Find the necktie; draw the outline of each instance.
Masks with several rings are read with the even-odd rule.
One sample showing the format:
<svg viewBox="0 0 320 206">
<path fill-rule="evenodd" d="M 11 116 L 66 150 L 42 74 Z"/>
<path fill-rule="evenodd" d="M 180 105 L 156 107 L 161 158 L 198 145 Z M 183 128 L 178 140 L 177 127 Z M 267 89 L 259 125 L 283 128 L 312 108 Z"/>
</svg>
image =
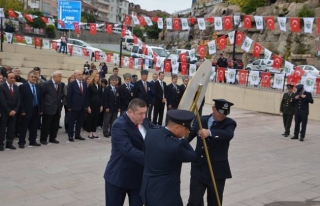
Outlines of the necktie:
<svg viewBox="0 0 320 206">
<path fill-rule="evenodd" d="M 161 80 L 160 83 L 162 90 L 164 89 L 163 86 L 163 82 Z"/>
<path fill-rule="evenodd" d="M 79 85 L 80 93 L 83 94 L 82 82 L 80 81 L 79 80 Z"/>
<path fill-rule="evenodd" d="M 116 93 L 116 90 L 114 86 L 112 89 L 112 90 L 115 96 Z"/>
<path fill-rule="evenodd" d="M 33 105 L 34 107 L 38 105 L 37 95 L 36 94 L 35 86 L 36 85 L 32 84 L 32 91 L 34 98 Z"/>
<path fill-rule="evenodd" d="M 213 121 L 211 126 L 210 129 L 212 129 L 215 125 L 217 121 Z"/>
<path fill-rule="evenodd" d="M 174 85 L 174 89 L 177 93 L 177 87 L 178 86 Z"/>
<path fill-rule="evenodd" d="M 135 126 L 139 131 L 139 124 L 136 124 Z"/>
<path fill-rule="evenodd" d="M 127 88 L 129 91 L 130 93 L 130 86 L 131 85 L 127 84 Z"/>
<path fill-rule="evenodd" d="M 147 93 L 147 86 L 146 82 L 143 82 L 144 88 Z"/>
<path fill-rule="evenodd" d="M 10 92 L 12 98 L 14 95 L 13 89 L 11 83 L 10 86 Z"/>
</svg>

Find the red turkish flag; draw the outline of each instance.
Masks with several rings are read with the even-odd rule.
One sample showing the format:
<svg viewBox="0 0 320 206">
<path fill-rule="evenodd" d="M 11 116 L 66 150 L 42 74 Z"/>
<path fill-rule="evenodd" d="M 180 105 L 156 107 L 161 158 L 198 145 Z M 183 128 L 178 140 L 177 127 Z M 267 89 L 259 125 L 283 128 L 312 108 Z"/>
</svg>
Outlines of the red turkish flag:
<svg viewBox="0 0 320 206">
<path fill-rule="evenodd" d="M 187 63 L 181 63 L 181 74 L 183 75 L 187 75 L 188 72 L 186 71 L 188 71 L 188 67 Z"/>
<path fill-rule="evenodd" d="M 173 21 L 173 29 L 176 30 L 181 30 L 180 25 L 180 19 L 178 18 L 174 18 Z"/>
<path fill-rule="evenodd" d="M 121 36 L 123 37 L 127 36 L 126 35 L 127 28 L 123 26 L 122 29 Z"/>
<path fill-rule="evenodd" d="M 240 85 L 245 85 L 247 80 L 248 70 L 247 70 L 242 69 L 238 71 L 239 79 L 239 81 L 238 81 Z"/>
<path fill-rule="evenodd" d="M 96 23 L 90 23 L 90 33 L 91 35 L 95 35 L 96 33 Z"/>
<path fill-rule="evenodd" d="M 8 9 L 8 16 L 14 18 L 16 18 L 17 17 L 16 13 L 12 10 Z"/>
<path fill-rule="evenodd" d="M 110 34 L 112 33 L 113 25 L 111 24 L 107 24 L 107 33 Z"/>
<path fill-rule="evenodd" d="M 185 52 L 179 54 L 181 64 L 182 63 L 186 63 L 187 61 L 187 56 Z"/>
<path fill-rule="evenodd" d="M 241 31 L 237 31 L 236 40 L 236 45 L 242 45 L 243 40 L 245 37 L 245 36 Z"/>
<path fill-rule="evenodd" d="M 164 71 L 168 73 L 172 72 L 171 71 L 171 61 L 167 60 L 165 60 L 164 63 Z"/>
<path fill-rule="evenodd" d="M 142 52 L 144 55 L 148 55 L 148 50 L 145 44 L 143 44 L 142 47 Z"/>
<path fill-rule="evenodd" d="M 34 44 L 36 47 L 40 47 L 41 45 L 41 39 L 36 37 L 34 39 Z"/>
<path fill-rule="evenodd" d="M 269 72 L 262 72 L 261 77 L 262 78 L 261 82 L 261 86 L 264 87 L 270 87 L 270 85 L 271 73 Z"/>
<path fill-rule="evenodd" d="M 256 42 L 254 43 L 253 52 L 253 56 L 257 58 L 261 57 L 260 56 L 260 53 L 262 49 L 262 46 L 260 45 Z"/>
<path fill-rule="evenodd" d="M 298 67 L 295 67 L 293 75 L 294 79 L 294 83 L 295 81 L 296 83 L 300 81 L 301 77 L 304 75 L 305 71 Z"/>
<path fill-rule="evenodd" d="M 83 54 L 84 56 L 88 57 L 89 56 L 89 52 L 84 48 L 82 48 Z"/>
<path fill-rule="evenodd" d="M 153 53 L 153 60 L 154 64 L 156 64 L 158 59 L 158 55 L 154 52 Z"/>
<path fill-rule="evenodd" d="M 196 18 L 192 17 L 190 17 L 189 20 L 191 25 L 194 25 L 196 21 Z"/>
<path fill-rule="evenodd" d="M 110 53 L 106 53 L 106 62 L 110 63 L 111 62 L 112 54 Z"/>
<path fill-rule="evenodd" d="M 53 41 L 51 43 L 51 47 L 55 50 L 57 50 L 58 46 L 57 42 Z"/>
<path fill-rule="evenodd" d="M 15 34 L 16 41 L 22 43 L 23 42 L 23 38 L 22 35 L 17 34 L 16 36 Z"/>
<path fill-rule="evenodd" d="M 45 17 L 40 17 L 41 19 L 44 23 L 48 23 L 48 19 Z"/>
<path fill-rule="evenodd" d="M 69 44 L 66 46 L 68 46 L 68 50 L 70 55 L 72 55 L 73 51 L 73 45 Z"/>
<path fill-rule="evenodd" d="M 204 19 L 209 22 L 211 25 L 214 21 L 214 17 L 208 17 Z"/>
<path fill-rule="evenodd" d="M 138 39 L 134 34 L 133 36 L 133 42 L 134 44 L 138 44 Z"/>
<path fill-rule="evenodd" d="M 276 70 L 280 70 L 282 64 L 282 60 L 283 61 L 281 57 L 277 55 L 274 55 L 273 58 L 273 68 L 278 69 Z"/>
<path fill-rule="evenodd" d="M 132 56 L 129 61 L 129 68 L 133 68 L 134 66 L 134 58 Z"/>
<path fill-rule="evenodd" d="M 78 34 L 80 33 L 80 27 L 78 22 L 73 22 L 75 32 Z"/>
<path fill-rule="evenodd" d="M 25 17 L 27 21 L 32 22 L 33 22 L 33 21 L 32 17 L 28 14 L 24 14 L 24 18 Z"/>
<path fill-rule="evenodd" d="M 156 23 L 158 22 L 158 17 L 151 17 L 151 20 Z"/>
<path fill-rule="evenodd" d="M 139 20 L 141 26 L 145 26 L 146 24 L 145 20 L 143 16 L 138 16 L 138 20 Z"/>
<path fill-rule="evenodd" d="M 63 21 L 61 20 L 57 20 L 58 24 L 63 28 L 65 28 L 65 25 Z"/>
<path fill-rule="evenodd" d="M 320 78 L 317 78 L 316 81 L 316 94 L 320 94 Z"/>
<path fill-rule="evenodd" d="M 94 52 L 95 60 L 98 60 L 99 62 L 100 58 L 100 52 L 98 51 L 96 51 Z"/>
<path fill-rule="evenodd" d="M 319 35 L 320 33 L 320 18 L 318 18 L 317 20 L 318 30 Z"/>
<path fill-rule="evenodd" d="M 218 38 L 218 45 L 220 50 L 224 50 L 226 47 L 226 37 L 224 36 L 222 36 Z"/>
<path fill-rule="evenodd" d="M 290 23 L 291 31 L 294 32 L 300 32 L 300 18 L 296 17 L 291 17 L 290 19 Z"/>
<path fill-rule="evenodd" d="M 274 30 L 275 28 L 274 21 L 274 17 L 272 17 L 268 16 L 270 17 L 265 17 L 266 23 L 267 23 L 267 27 L 271 30 Z"/>
<path fill-rule="evenodd" d="M 222 67 L 218 67 L 217 72 L 217 81 L 221 82 L 224 81 L 225 77 L 225 71 L 226 69 Z"/>
<path fill-rule="evenodd" d="M 295 76 L 294 75 L 291 75 L 287 76 L 287 84 L 291 84 L 295 86 L 296 86 L 297 82 L 295 80 Z"/>
<path fill-rule="evenodd" d="M 248 29 L 252 28 L 252 16 L 248 15 L 245 15 L 244 18 L 244 28 Z"/>
<path fill-rule="evenodd" d="M 121 65 L 124 65 L 124 56 L 121 56 Z"/>
<path fill-rule="evenodd" d="M 131 16 L 130 15 L 126 15 L 124 20 L 124 24 L 127 25 L 131 25 Z"/>
<path fill-rule="evenodd" d="M 233 26 L 232 19 L 232 17 L 230 16 L 226 16 L 224 17 L 223 18 L 223 22 L 224 30 L 231 30 Z"/>
<path fill-rule="evenodd" d="M 206 46 L 204 45 L 200 45 L 202 46 L 198 46 L 198 52 L 201 59 L 205 57 L 206 55 Z"/>
</svg>

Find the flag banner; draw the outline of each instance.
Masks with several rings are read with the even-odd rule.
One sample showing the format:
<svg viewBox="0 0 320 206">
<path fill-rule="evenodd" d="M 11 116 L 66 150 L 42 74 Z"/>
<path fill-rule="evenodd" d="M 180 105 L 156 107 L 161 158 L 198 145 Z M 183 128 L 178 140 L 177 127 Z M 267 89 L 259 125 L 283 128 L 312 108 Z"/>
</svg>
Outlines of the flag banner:
<svg viewBox="0 0 320 206">
<path fill-rule="evenodd" d="M 231 30 L 233 26 L 233 24 L 232 17 L 230 16 L 224 16 L 223 19 L 223 26 L 224 30 Z"/>
<path fill-rule="evenodd" d="M 246 70 L 242 69 L 238 71 L 239 81 L 237 82 L 241 85 L 245 85 L 247 80 L 248 70 Z"/>
<path fill-rule="evenodd" d="M 181 63 L 181 74 L 185 76 L 186 75 L 188 74 L 188 64 L 186 63 Z"/>
<path fill-rule="evenodd" d="M 269 72 L 262 72 L 261 77 L 261 87 L 265 87 L 266 88 L 270 87 L 270 85 L 271 73 Z"/>
<path fill-rule="evenodd" d="M 274 17 L 270 16 L 269 17 L 265 17 L 266 22 L 267 24 L 267 28 L 268 26 L 269 30 L 274 30 L 275 28 Z"/>
<path fill-rule="evenodd" d="M 303 18 L 304 24 L 304 33 L 312 33 L 312 28 L 314 20 L 314 18 Z"/>
<path fill-rule="evenodd" d="M 187 56 L 186 52 L 181 53 L 179 54 L 180 62 L 185 63 L 187 63 Z"/>
<path fill-rule="evenodd" d="M 197 19 L 199 30 L 206 30 L 206 26 L 204 18 L 199 18 Z"/>
<path fill-rule="evenodd" d="M 166 28 L 172 30 L 173 28 L 173 27 L 172 24 L 173 26 L 172 19 L 172 18 L 166 18 Z"/>
<path fill-rule="evenodd" d="M 115 53 L 113 53 L 113 56 L 114 64 L 117 65 L 119 60 L 119 54 Z"/>
<path fill-rule="evenodd" d="M 252 28 L 252 16 L 250 15 L 245 15 L 244 18 L 244 28 L 248 29 Z"/>
<path fill-rule="evenodd" d="M 262 49 L 262 46 L 257 43 L 257 42 L 254 43 L 253 52 L 253 56 L 257 58 L 260 58 L 260 54 Z"/>
<path fill-rule="evenodd" d="M 218 67 L 217 72 L 217 81 L 221 82 L 225 80 L 225 70 L 227 69 L 220 67 Z"/>
<path fill-rule="evenodd" d="M 287 75 L 287 76 L 293 73 L 294 69 L 294 65 L 291 63 L 287 61 L 285 61 L 284 70 L 284 71 Z"/>
<path fill-rule="evenodd" d="M 316 94 L 320 94 L 320 78 L 317 78 L 316 81 Z"/>
<path fill-rule="evenodd" d="M 149 70 L 149 59 L 144 59 L 144 70 Z"/>
<path fill-rule="evenodd" d="M 135 15 L 131 15 L 133 22 L 135 25 L 139 25 L 140 23 L 138 17 Z"/>
<path fill-rule="evenodd" d="M 127 67 L 129 66 L 129 58 L 130 57 L 126 56 L 124 58 L 124 64 L 123 65 Z"/>
<path fill-rule="evenodd" d="M 0 8 L 0 18 L 4 18 L 5 17 L 3 8 Z"/>
<path fill-rule="evenodd" d="M 249 78 L 250 85 L 258 85 L 260 80 L 259 75 L 259 71 L 250 71 Z"/>
<path fill-rule="evenodd" d="M 286 22 L 287 18 L 285 17 L 277 17 L 277 19 L 279 26 L 280 30 L 286 32 Z"/>
<path fill-rule="evenodd" d="M 234 83 L 235 82 L 236 74 L 236 69 L 228 69 L 227 73 L 226 77 L 227 75 L 227 82 L 230 83 Z"/>
<path fill-rule="evenodd" d="M 280 69 L 282 65 L 282 58 L 279 56 L 274 54 L 273 59 L 273 68 L 278 69 L 276 70 L 280 70 Z"/>
<path fill-rule="evenodd" d="M 210 73 L 210 80 L 213 81 L 215 76 L 215 67 L 213 66 Z"/>
<path fill-rule="evenodd" d="M 164 63 L 164 72 L 169 73 L 171 72 L 171 61 L 167 60 L 165 60 Z"/>
<path fill-rule="evenodd" d="M 309 73 L 305 76 L 302 76 L 301 81 L 302 84 L 304 85 L 304 89 L 309 92 L 313 92 L 315 83 L 316 83 L 316 76 L 313 75 Z"/>
<path fill-rule="evenodd" d="M 218 30 L 223 30 L 222 23 L 222 17 L 215 17 L 214 20 L 214 24 L 216 32 Z"/>
<path fill-rule="evenodd" d="M 283 89 L 284 83 L 284 78 L 285 74 L 274 74 L 273 88 L 278 89 Z"/>
<path fill-rule="evenodd" d="M 254 16 L 254 17 L 256 24 L 256 28 L 259 30 L 263 30 L 263 17 L 261 16 Z"/>
<path fill-rule="evenodd" d="M 138 69 L 140 64 L 138 63 L 140 63 L 140 59 L 138 58 L 134 58 L 134 68 L 137 69 Z"/>
<path fill-rule="evenodd" d="M 190 61 L 198 60 L 197 59 L 197 58 L 195 54 L 195 49 L 194 48 L 189 51 Z"/>
<path fill-rule="evenodd" d="M 236 38 L 236 44 L 240 46 L 241 45 L 243 40 L 245 37 L 244 33 L 240 32 L 242 31 L 237 31 Z"/>
<path fill-rule="evenodd" d="M 269 50 L 265 48 L 264 51 L 264 61 L 266 64 L 268 59 L 269 60 L 271 58 L 272 52 Z"/>
<path fill-rule="evenodd" d="M 208 44 L 209 54 L 211 55 L 216 53 L 216 47 L 215 40 L 213 40 L 209 42 L 208 42 L 207 46 Z"/>
<path fill-rule="evenodd" d="M 150 18 L 151 17 L 144 16 L 145 21 L 148 26 L 152 26 L 153 24 Z"/>
<path fill-rule="evenodd" d="M 291 17 L 290 19 L 290 23 L 291 31 L 294 32 L 300 32 L 300 18 L 295 17 Z"/>
<path fill-rule="evenodd" d="M 239 29 L 240 28 L 242 27 L 242 24 L 240 16 L 233 16 L 235 24 L 236 26 L 237 24 Z"/>
<path fill-rule="evenodd" d="M 224 50 L 226 47 L 226 37 L 224 36 L 222 36 L 218 38 L 218 45 L 220 50 Z"/>
<path fill-rule="evenodd" d="M 49 49 L 50 47 L 50 40 L 48 39 L 42 39 L 43 47 L 44 48 Z"/>
<path fill-rule="evenodd" d="M 186 18 L 181 18 L 182 31 L 183 30 L 189 30 L 190 28 L 189 29 L 188 19 Z"/>
<path fill-rule="evenodd" d="M 249 52 L 249 51 L 251 47 L 251 45 L 253 41 L 252 39 L 246 36 L 246 37 L 241 47 L 241 49 L 242 49 L 247 52 Z"/>
<path fill-rule="evenodd" d="M 172 60 L 171 58 L 171 63 L 172 73 L 174 74 L 178 74 L 179 67 L 179 63 L 177 58 L 173 58 Z"/>
<path fill-rule="evenodd" d="M 173 21 L 173 29 L 178 31 L 181 30 L 180 23 L 180 18 L 174 18 Z"/>
<path fill-rule="evenodd" d="M 196 67 L 197 69 L 196 64 L 190 64 L 189 67 L 189 75 L 190 77 L 194 76 L 196 72 Z"/>
<path fill-rule="evenodd" d="M 112 55 L 111 53 L 107 53 L 106 56 L 106 62 L 111 63 Z"/>
<path fill-rule="evenodd" d="M 13 33 L 7 32 L 5 32 L 6 36 L 6 39 L 8 43 L 11 43 L 13 39 Z"/>
<path fill-rule="evenodd" d="M 163 29 L 163 18 L 158 18 L 157 25 L 158 23 L 158 28 L 161 29 Z"/>
<path fill-rule="evenodd" d="M 130 57 L 129 62 L 129 68 L 133 69 L 134 67 L 134 58 Z"/>
<path fill-rule="evenodd" d="M 228 33 L 228 36 L 230 44 L 234 44 L 234 41 L 235 37 L 234 39 L 235 33 L 235 31 L 232 31 Z"/>
<path fill-rule="evenodd" d="M 32 38 L 32 37 L 27 36 L 23 37 L 25 38 L 26 44 L 31 45 L 32 45 L 32 41 L 33 43 Z"/>
</svg>

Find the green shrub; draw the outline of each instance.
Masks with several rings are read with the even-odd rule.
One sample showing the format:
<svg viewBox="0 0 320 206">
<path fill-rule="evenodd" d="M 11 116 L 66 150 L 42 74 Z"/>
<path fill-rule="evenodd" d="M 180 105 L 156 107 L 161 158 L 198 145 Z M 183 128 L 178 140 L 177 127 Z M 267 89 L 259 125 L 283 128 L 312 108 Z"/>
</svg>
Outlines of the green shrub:
<svg viewBox="0 0 320 206">
<path fill-rule="evenodd" d="M 187 42 L 185 46 L 185 50 L 186 49 L 190 50 L 191 49 L 191 45 L 190 42 Z"/>
<path fill-rule="evenodd" d="M 255 12 L 258 7 L 262 7 L 266 5 L 266 1 L 262 0 L 248 0 L 246 3 L 246 4 L 241 7 L 241 11 L 247 14 L 249 14 L 253 12 Z"/>
<path fill-rule="evenodd" d="M 299 11 L 298 13 L 298 17 L 302 18 L 305 17 L 314 17 L 315 15 L 313 10 L 309 9 L 304 5 Z"/>
<path fill-rule="evenodd" d="M 53 25 L 47 25 L 45 28 L 45 32 L 47 37 L 51 39 L 54 39 L 56 36 L 55 29 L 57 28 Z"/>
</svg>

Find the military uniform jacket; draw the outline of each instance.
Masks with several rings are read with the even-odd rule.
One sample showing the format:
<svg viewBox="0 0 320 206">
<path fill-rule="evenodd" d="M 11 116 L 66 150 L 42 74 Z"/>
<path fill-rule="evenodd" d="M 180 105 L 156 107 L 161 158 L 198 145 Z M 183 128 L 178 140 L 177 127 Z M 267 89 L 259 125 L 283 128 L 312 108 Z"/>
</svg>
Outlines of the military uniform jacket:
<svg viewBox="0 0 320 206">
<path fill-rule="evenodd" d="M 307 112 L 308 115 L 309 113 L 309 103 L 313 104 L 314 101 L 310 92 L 304 91 L 303 94 L 307 96 L 304 98 L 295 99 L 295 111 L 303 111 Z M 294 96 L 299 95 L 300 95 L 297 91 Z"/>
<path fill-rule="evenodd" d="M 230 168 L 228 160 L 228 155 L 229 143 L 234 135 L 234 131 L 236 127 L 236 122 L 232 119 L 227 117 L 224 121 L 218 122 L 213 123 L 210 130 L 212 135 L 211 137 L 206 138 L 206 141 L 210 158 L 214 173 L 215 179 L 224 179 L 232 177 Z M 201 181 L 210 181 L 210 174 L 201 138 L 197 136 L 199 130 L 199 125 L 197 119 L 193 124 L 187 141 L 191 142 L 196 136 L 197 138 L 197 143 L 195 151 L 199 158 L 197 162 L 192 162 L 191 176 Z M 208 129 L 208 120 L 213 115 L 209 115 L 203 116 L 201 118 L 202 125 L 204 129 Z"/>
<path fill-rule="evenodd" d="M 288 94 L 290 93 L 284 93 L 280 106 L 280 112 L 282 112 L 284 114 L 293 114 L 294 112 L 294 95 L 295 97 L 294 93 Z"/>
<path fill-rule="evenodd" d="M 180 90 L 178 85 L 177 84 L 175 88 L 172 83 L 167 86 L 167 106 L 170 105 L 171 105 L 173 109 L 177 108 L 179 104 L 180 100 Z"/>
<path fill-rule="evenodd" d="M 167 129 L 163 127 L 161 128 L 148 130 L 145 140 L 145 166 L 144 170 L 141 190 L 140 194 L 145 205 L 152 206 L 184 206 L 180 195 L 180 183 L 181 167 L 183 162 L 187 162 L 196 161 L 198 158 L 193 149 L 185 139 L 178 139 Z"/>
</svg>

